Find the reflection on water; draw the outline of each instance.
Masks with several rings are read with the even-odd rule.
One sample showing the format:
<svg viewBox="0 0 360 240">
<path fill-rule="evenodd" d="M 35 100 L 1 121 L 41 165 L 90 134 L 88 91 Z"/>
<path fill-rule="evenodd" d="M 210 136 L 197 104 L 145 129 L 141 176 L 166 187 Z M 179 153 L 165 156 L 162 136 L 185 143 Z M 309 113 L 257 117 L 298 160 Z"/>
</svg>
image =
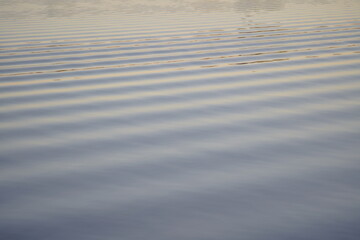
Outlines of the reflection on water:
<svg viewBox="0 0 360 240">
<path fill-rule="evenodd" d="M 359 160 L 360 128 L 360 37 L 359 16 L 360 2 L 356 0 L 252 0 L 133 0 L 80 0 L 76 1 L 32 0 L 0 0 L 0 239 L 55 240 L 279 240 L 358 239 L 360 216 Z"/>
<path fill-rule="evenodd" d="M 57 1 L 55 0 L 30 0 L 25 2 L 18 0 L 1 0 L 0 3 L 3 9 L 1 11 L 2 15 L 12 16 L 16 12 L 17 16 L 22 15 L 40 14 L 49 17 L 61 17 L 88 14 L 99 14 L 110 13 L 114 14 L 129 13 L 154 13 L 165 12 L 169 13 L 182 12 L 201 12 L 205 13 L 209 12 L 236 11 L 240 12 L 263 11 L 273 11 L 282 10 L 287 3 L 309 4 L 308 6 L 319 4 L 333 4 L 340 1 L 320 0 L 301 1 L 277 0 L 179 0 L 175 1 L 171 0 L 157 0 L 153 1 L 147 0 L 81 0 L 76 1 L 70 0 Z"/>
<path fill-rule="evenodd" d="M 252 11 L 263 11 L 261 10 L 268 11 L 274 11 L 283 9 L 285 5 L 286 0 L 237 0 L 239 1 L 235 1 L 234 8 L 237 10 L 241 12 Z"/>
</svg>

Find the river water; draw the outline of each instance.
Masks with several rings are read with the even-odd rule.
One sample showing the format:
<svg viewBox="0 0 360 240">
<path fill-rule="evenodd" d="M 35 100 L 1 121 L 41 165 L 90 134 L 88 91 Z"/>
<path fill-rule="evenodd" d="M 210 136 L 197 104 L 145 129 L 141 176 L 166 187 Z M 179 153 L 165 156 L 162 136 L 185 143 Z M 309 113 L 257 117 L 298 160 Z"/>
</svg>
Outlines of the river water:
<svg viewBox="0 0 360 240">
<path fill-rule="evenodd" d="M 28 0 L 0 0 L 0 239 L 9 240 L 288 240 L 358 240 L 360 235 L 360 54 L 360 1 L 356 0 L 144 0 L 125 1 L 119 0 Z"/>
</svg>

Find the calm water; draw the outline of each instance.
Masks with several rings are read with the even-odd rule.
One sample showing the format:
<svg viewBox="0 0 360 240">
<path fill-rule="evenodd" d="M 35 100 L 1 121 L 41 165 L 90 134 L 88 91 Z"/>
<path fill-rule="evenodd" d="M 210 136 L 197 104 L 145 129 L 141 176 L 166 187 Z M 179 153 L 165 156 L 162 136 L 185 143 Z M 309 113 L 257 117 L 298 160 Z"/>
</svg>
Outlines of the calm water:
<svg viewBox="0 0 360 240">
<path fill-rule="evenodd" d="M 360 1 L 356 0 L 147 0 L 79 0 L 75 1 L 35 0 L 0 0 L 0 239 L 9 240 L 321 240 L 360 240 L 360 24 Z"/>
</svg>

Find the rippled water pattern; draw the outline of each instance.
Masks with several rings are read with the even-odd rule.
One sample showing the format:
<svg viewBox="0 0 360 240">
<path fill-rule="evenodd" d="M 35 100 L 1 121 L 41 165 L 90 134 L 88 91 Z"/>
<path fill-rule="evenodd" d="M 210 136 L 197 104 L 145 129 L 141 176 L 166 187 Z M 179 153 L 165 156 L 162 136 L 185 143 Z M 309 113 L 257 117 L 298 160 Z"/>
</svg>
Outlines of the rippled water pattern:
<svg viewBox="0 0 360 240">
<path fill-rule="evenodd" d="M 154 1 L 88 0 L 71 1 L 39 0 L 0 0 L 0 239 L 9 240 L 330 240 L 360 240 L 360 101 L 360 0 L 345 0 L 300 1 L 294 0 L 160 0 Z"/>
</svg>

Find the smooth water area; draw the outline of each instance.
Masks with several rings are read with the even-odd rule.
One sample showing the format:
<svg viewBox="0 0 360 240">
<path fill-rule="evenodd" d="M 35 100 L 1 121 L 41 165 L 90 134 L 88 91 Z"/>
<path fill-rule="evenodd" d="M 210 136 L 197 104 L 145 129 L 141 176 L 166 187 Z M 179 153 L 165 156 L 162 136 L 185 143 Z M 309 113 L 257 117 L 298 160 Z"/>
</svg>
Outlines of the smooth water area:
<svg viewBox="0 0 360 240">
<path fill-rule="evenodd" d="M 62 0 L 0 0 L 0 239 L 9 240 L 299 240 L 358 240 L 360 235 L 360 30 L 360 0 L 132 0 Z"/>
</svg>

